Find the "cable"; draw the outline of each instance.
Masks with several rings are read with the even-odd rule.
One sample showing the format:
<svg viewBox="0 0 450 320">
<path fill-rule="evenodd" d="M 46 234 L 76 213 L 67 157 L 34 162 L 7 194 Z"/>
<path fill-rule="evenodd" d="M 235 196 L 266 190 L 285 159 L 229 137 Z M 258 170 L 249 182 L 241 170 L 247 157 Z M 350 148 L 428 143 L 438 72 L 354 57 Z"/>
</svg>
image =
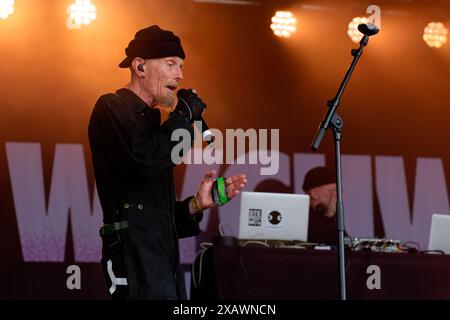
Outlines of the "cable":
<svg viewBox="0 0 450 320">
<path fill-rule="evenodd" d="M 278 244 L 280 245 L 276 245 L 276 248 L 280 248 L 295 249 L 307 249 L 306 247 L 298 244 L 290 245 L 282 244 Z"/>
<path fill-rule="evenodd" d="M 417 242 L 411 241 L 407 241 L 402 244 L 398 246 L 398 249 L 404 252 L 411 253 L 419 253 L 420 251 L 420 246 Z M 413 246 L 409 245 L 411 244 L 415 245 Z"/>
<path fill-rule="evenodd" d="M 401 245 L 406 247 L 413 248 L 408 244 L 413 244 L 415 245 L 415 249 L 420 250 L 420 244 L 416 242 L 412 241 L 407 241 L 405 242 Z"/>
<path fill-rule="evenodd" d="M 423 250 L 418 252 L 418 253 L 423 254 L 439 254 L 443 255 L 447 254 L 442 250 L 438 250 L 437 249 L 433 250 Z"/>
<path fill-rule="evenodd" d="M 266 247 L 270 247 L 270 245 L 265 241 L 267 240 L 262 241 L 254 240 L 248 240 L 250 241 L 245 241 L 240 244 L 243 247 L 247 246 L 249 244 L 258 244 L 262 245 Z"/>
<path fill-rule="evenodd" d="M 204 253 L 206 252 L 209 247 L 213 246 L 213 243 L 208 242 L 204 242 L 200 244 L 201 249 L 197 252 L 194 259 L 194 263 L 192 265 L 192 280 L 195 288 L 198 288 L 200 284 L 202 275 L 202 262 Z M 199 268 L 198 283 L 195 276 L 195 266 L 197 259 L 200 255 L 199 262 Z"/>
<path fill-rule="evenodd" d="M 225 225 L 227 227 L 231 230 L 231 232 L 230 234 L 233 234 L 233 229 L 227 224 L 223 223 L 219 223 L 219 226 L 218 227 L 220 236 L 225 236 L 225 233 L 223 229 Z"/>
</svg>

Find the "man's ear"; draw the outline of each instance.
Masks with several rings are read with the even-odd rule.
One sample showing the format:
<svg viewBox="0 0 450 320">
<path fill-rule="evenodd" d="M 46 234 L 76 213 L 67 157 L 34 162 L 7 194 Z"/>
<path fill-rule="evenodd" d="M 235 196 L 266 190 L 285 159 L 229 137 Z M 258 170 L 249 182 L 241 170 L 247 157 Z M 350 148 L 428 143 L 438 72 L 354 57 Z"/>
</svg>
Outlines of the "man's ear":
<svg viewBox="0 0 450 320">
<path fill-rule="evenodd" d="M 137 57 L 135 58 L 134 58 L 131 64 L 131 66 L 134 72 L 135 73 L 140 76 L 144 76 L 145 74 L 144 63 L 145 65 L 145 60 L 141 58 Z"/>
<path fill-rule="evenodd" d="M 308 193 L 312 199 L 317 199 L 318 197 L 318 192 L 316 188 L 314 188 L 310 190 L 309 189 Z"/>
</svg>

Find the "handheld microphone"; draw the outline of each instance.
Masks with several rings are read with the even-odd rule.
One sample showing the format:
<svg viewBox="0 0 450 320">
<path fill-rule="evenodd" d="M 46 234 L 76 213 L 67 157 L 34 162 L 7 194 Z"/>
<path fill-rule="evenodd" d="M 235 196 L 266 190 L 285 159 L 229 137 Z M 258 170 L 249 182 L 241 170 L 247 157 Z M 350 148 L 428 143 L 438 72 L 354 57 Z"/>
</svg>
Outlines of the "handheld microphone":
<svg viewBox="0 0 450 320">
<path fill-rule="evenodd" d="M 199 128 L 198 124 L 197 127 L 202 134 L 202 136 L 203 140 L 210 144 L 214 142 L 214 136 L 211 130 L 210 130 L 203 117 L 201 117 L 200 120 L 201 120 L 201 124 Z M 196 123 L 200 122 L 198 121 L 194 122 Z"/>
<path fill-rule="evenodd" d="M 198 130 L 202 133 L 202 139 L 208 143 L 208 144 L 212 144 L 214 141 L 214 136 L 211 130 L 210 130 L 203 117 L 201 117 L 200 120 L 201 120 L 201 124 L 200 127 L 197 125 Z M 191 89 L 193 93 L 197 94 L 196 90 L 195 89 Z M 199 123 L 197 122 L 196 122 L 197 124 Z"/>
<path fill-rule="evenodd" d="M 375 25 L 371 23 L 366 23 L 368 24 L 360 24 L 358 25 L 358 29 L 361 33 L 365 35 L 370 36 L 377 34 L 379 32 L 379 28 Z"/>
</svg>

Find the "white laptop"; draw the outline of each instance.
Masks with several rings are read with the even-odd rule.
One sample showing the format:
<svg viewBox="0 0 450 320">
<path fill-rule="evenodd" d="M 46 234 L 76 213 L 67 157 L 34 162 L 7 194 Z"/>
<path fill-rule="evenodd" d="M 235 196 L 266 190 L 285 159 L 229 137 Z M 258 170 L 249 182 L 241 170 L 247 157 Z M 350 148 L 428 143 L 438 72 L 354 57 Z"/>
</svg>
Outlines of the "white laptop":
<svg viewBox="0 0 450 320">
<path fill-rule="evenodd" d="M 256 192 L 242 192 L 241 197 L 239 232 L 238 239 L 277 240 L 294 241 L 292 240 L 307 241 L 308 231 L 309 209 L 309 195 L 301 194 L 276 193 Z"/>
<path fill-rule="evenodd" d="M 446 214 L 433 214 L 432 217 L 431 228 L 430 232 L 429 245 L 429 250 L 443 250 L 446 254 L 450 254 L 450 215 Z"/>
</svg>

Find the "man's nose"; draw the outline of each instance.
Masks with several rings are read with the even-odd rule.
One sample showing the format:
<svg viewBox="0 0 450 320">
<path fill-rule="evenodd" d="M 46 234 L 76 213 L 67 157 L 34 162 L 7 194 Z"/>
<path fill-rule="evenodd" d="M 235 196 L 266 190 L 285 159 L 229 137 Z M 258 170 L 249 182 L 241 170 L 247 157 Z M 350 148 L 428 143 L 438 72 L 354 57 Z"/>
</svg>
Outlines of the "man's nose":
<svg viewBox="0 0 450 320">
<path fill-rule="evenodd" d="M 177 72 L 176 76 L 177 80 L 182 80 L 183 78 L 183 72 L 181 68 L 179 67 L 177 68 Z"/>
</svg>

